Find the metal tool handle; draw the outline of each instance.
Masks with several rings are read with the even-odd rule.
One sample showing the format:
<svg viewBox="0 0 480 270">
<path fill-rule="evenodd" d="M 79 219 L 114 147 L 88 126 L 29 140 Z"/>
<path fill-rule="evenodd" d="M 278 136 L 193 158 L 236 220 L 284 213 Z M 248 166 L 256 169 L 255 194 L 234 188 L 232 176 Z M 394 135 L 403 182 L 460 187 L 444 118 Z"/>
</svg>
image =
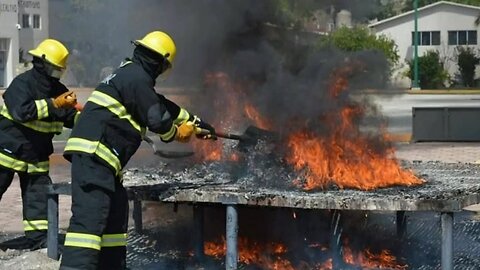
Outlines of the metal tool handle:
<svg viewBox="0 0 480 270">
<path fill-rule="evenodd" d="M 237 140 L 242 140 L 242 136 L 234 134 L 229 133 L 217 132 L 216 131 L 216 136 L 219 137 L 228 139 Z"/>
<path fill-rule="evenodd" d="M 218 138 L 219 137 L 215 134 L 210 134 L 212 133 L 208 130 L 206 129 L 202 129 L 197 127 L 196 128 L 195 134 L 198 136 L 204 136 L 202 137 L 209 136 L 205 139 L 213 140 L 217 140 Z"/>
<path fill-rule="evenodd" d="M 157 149 L 155 144 L 151 138 L 147 136 L 143 136 L 143 140 L 146 142 L 153 148 L 154 152 L 157 152 L 158 149 Z"/>
</svg>

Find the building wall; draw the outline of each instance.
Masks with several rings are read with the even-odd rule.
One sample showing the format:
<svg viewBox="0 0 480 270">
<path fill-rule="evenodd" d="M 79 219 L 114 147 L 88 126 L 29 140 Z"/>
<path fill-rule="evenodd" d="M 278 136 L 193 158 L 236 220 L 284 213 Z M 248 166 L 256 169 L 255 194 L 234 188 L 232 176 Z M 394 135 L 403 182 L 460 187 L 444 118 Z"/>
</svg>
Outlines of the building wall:
<svg viewBox="0 0 480 270">
<path fill-rule="evenodd" d="M 447 5 L 443 4 L 419 12 L 418 25 L 418 31 L 440 31 L 440 46 L 419 46 L 418 51 L 419 57 L 429 50 L 438 50 L 441 56 L 445 61 L 446 68 L 452 76 L 458 71 L 455 58 L 455 45 L 448 45 L 448 31 L 465 30 L 478 30 L 474 23 L 480 12 L 476 9 Z M 373 27 L 376 34 L 383 34 L 393 39 L 398 46 L 400 57 L 403 61 L 401 69 L 394 74 L 394 81 L 402 86 L 410 87 L 410 79 L 400 78 L 407 68 L 406 62 L 413 58 L 414 48 L 412 45 L 412 31 L 414 31 L 414 15 L 412 14 Z M 477 33 L 477 45 L 471 47 L 478 48 L 478 37 L 480 33 Z"/>
<path fill-rule="evenodd" d="M 19 44 L 17 23 L 18 17 L 18 0 L 0 0 L 0 39 L 2 39 L 1 44 L 7 39 L 7 48 L 1 48 L 3 52 L 0 52 L 2 58 L 2 62 L 0 69 L 0 88 L 8 85 L 13 79 L 15 75 L 15 70 L 18 63 L 18 48 Z"/>
<path fill-rule="evenodd" d="M 18 0 L 19 11 L 18 18 L 18 22 L 22 27 L 19 32 L 19 39 L 20 49 L 23 53 L 22 58 L 29 60 L 31 59 L 28 56 L 27 52 L 38 45 L 41 41 L 49 37 L 49 17 L 48 0 L 36 0 L 32 1 L 22 0 Z M 29 16 L 30 27 L 24 27 L 23 22 L 23 16 L 24 14 Z M 40 28 L 34 28 L 34 15 L 40 16 Z"/>
<path fill-rule="evenodd" d="M 0 59 L 4 64 L 0 63 L 0 88 L 4 88 L 8 86 L 15 76 L 26 70 L 20 62 L 20 58 L 28 62 L 31 58 L 28 54 L 28 50 L 34 48 L 44 39 L 49 37 L 48 0 L 0 0 Z M 29 14 L 29 27 L 23 27 L 23 14 Z M 34 19 L 33 15 L 38 15 L 40 24 L 37 29 L 33 27 Z M 5 39 L 7 42 L 7 50 L 4 49 Z M 21 56 L 19 52 L 23 52 Z"/>
</svg>

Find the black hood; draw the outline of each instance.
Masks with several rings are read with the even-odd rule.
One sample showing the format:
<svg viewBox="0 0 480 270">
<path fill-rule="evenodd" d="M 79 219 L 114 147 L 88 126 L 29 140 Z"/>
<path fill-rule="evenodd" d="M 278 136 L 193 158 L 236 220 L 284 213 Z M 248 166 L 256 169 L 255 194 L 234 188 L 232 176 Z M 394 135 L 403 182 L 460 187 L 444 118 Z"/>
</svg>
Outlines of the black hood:
<svg viewBox="0 0 480 270">
<path fill-rule="evenodd" d="M 161 74 L 165 71 L 167 66 L 165 62 L 166 61 L 160 54 L 156 53 L 151 50 L 141 46 L 136 46 L 133 55 L 133 61 L 140 64 L 143 68 L 151 77 L 154 81 Z"/>
<path fill-rule="evenodd" d="M 46 71 L 45 63 L 42 59 L 35 57 L 34 57 L 32 62 L 33 64 L 33 70 L 32 68 L 33 75 L 38 84 L 38 86 L 39 90 L 43 92 L 48 94 L 51 90 L 54 85 L 59 82 L 59 79 L 52 77 L 47 74 L 47 69 Z"/>
</svg>

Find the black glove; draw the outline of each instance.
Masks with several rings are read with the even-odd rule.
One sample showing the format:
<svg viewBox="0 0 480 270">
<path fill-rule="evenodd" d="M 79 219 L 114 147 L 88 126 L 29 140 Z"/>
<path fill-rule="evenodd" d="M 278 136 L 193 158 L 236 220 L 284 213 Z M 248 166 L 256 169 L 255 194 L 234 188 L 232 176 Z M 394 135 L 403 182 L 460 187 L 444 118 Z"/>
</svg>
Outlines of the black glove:
<svg viewBox="0 0 480 270">
<path fill-rule="evenodd" d="M 197 137 L 197 138 L 206 139 L 211 139 L 216 140 L 217 138 L 215 134 L 215 128 L 206 122 L 201 120 L 198 116 L 193 116 L 193 121 L 195 128 L 195 133 Z"/>
</svg>

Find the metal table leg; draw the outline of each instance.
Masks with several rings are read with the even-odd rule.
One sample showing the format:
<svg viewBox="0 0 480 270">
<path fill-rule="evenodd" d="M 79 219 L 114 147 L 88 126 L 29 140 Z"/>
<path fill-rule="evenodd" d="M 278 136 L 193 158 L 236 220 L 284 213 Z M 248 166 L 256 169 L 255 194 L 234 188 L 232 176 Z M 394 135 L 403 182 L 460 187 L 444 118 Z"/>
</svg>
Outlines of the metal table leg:
<svg viewBox="0 0 480 270">
<path fill-rule="evenodd" d="M 405 236 L 407 227 L 407 219 L 406 212 L 404 211 L 397 211 L 396 214 L 396 218 L 397 236 L 398 238 L 402 238 Z"/>
<path fill-rule="evenodd" d="M 237 205 L 227 205 L 226 214 L 226 242 L 227 240 L 226 247 L 226 270 L 236 270 L 238 266 L 238 220 Z"/>
<path fill-rule="evenodd" d="M 453 216 L 453 212 L 442 212 L 441 215 L 442 240 L 442 245 L 441 266 L 441 270 L 453 270 Z"/>
<path fill-rule="evenodd" d="M 343 231 L 341 217 L 341 211 L 337 210 L 334 210 L 331 217 L 331 222 L 330 227 L 331 232 L 330 239 L 330 247 L 332 254 L 332 269 L 345 269 L 343 258 L 343 252 L 341 240 L 342 233 Z"/>
<path fill-rule="evenodd" d="M 47 199 L 48 209 L 48 222 L 47 245 L 47 253 L 48 257 L 55 260 L 59 260 L 58 244 L 59 222 L 58 198 L 60 196 L 57 194 L 49 194 Z"/>
<path fill-rule="evenodd" d="M 194 249 L 195 253 L 194 253 L 197 260 L 199 261 L 203 260 L 204 256 L 204 234 L 203 236 L 204 228 L 204 209 L 202 205 L 196 204 L 193 208 L 194 230 Z"/>
<path fill-rule="evenodd" d="M 133 213 L 132 213 L 134 221 L 134 227 L 136 232 L 140 234 L 143 233 L 143 229 L 142 212 L 142 204 L 141 200 L 135 199 L 133 201 Z"/>
</svg>

